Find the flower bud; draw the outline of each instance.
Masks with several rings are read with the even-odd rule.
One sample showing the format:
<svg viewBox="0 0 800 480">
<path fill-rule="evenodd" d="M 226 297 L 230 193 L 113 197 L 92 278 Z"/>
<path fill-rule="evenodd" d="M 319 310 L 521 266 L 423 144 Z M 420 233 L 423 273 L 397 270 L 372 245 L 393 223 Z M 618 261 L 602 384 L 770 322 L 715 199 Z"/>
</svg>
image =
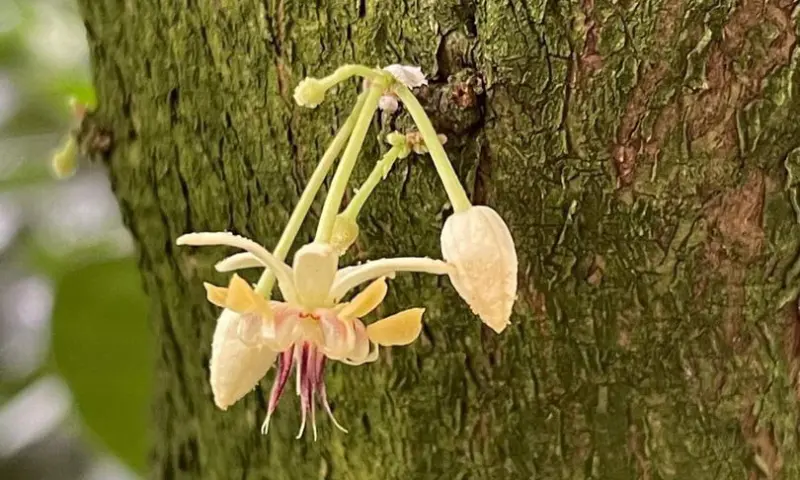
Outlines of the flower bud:
<svg viewBox="0 0 800 480">
<path fill-rule="evenodd" d="M 333 248 L 337 251 L 339 255 L 343 255 L 347 250 L 355 241 L 359 234 L 359 228 L 356 222 L 350 218 L 339 214 L 335 220 L 330 242 Z"/>
<path fill-rule="evenodd" d="M 498 333 L 502 332 L 508 324 L 516 296 L 518 263 L 513 239 L 504 221 L 493 209 L 485 206 L 473 206 L 466 210 L 454 214 L 446 220 L 441 237 L 441 245 L 443 257 L 455 270 L 449 275 L 454 288 L 483 322 Z"/>
<path fill-rule="evenodd" d="M 307 77 L 300 82 L 295 89 L 293 97 L 296 103 L 301 106 L 309 108 L 315 108 L 324 101 L 327 90 L 323 82 L 318 79 L 310 77 Z"/>
<path fill-rule="evenodd" d="M 72 176 L 76 172 L 78 164 L 78 156 L 79 150 L 77 140 L 73 135 L 69 135 L 65 142 L 58 151 L 54 153 L 51 160 L 53 172 L 57 178 L 62 179 Z"/>
<path fill-rule="evenodd" d="M 399 103 L 397 99 L 394 95 L 387 94 L 380 97 L 379 102 L 378 108 L 382 111 L 389 113 L 393 113 L 397 111 L 399 107 Z"/>
</svg>

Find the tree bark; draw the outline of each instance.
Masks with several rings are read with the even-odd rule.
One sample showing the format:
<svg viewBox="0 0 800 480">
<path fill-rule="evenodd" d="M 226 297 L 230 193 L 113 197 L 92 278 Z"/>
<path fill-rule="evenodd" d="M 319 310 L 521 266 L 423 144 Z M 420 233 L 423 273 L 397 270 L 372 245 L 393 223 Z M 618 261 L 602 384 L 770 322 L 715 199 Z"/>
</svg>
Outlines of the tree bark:
<svg viewBox="0 0 800 480">
<path fill-rule="evenodd" d="M 123 216 L 138 244 L 143 279 L 151 300 L 160 356 L 155 408 L 154 478 L 513 479 L 663 479 L 800 478 L 797 387 L 800 343 L 797 297 L 800 290 L 800 124 L 791 113 L 799 111 L 795 5 L 787 0 L 543 1 L 231 1 L 82 0 L 100 107 L 91 120 L 114 135 L 113 149 L 106 160 Z M 211 336 L 217 311 L 205 301 L 201 281 L 226 282 L 212 267 L 223 250 L 176 248 L 173 239 L 188 231 L 231 230 L 273 246 L 308 176 L 356 96 L 350 84 L 313 112 L 293 105 L 292 89 L 306 75 L 324 76 L 342 63 L 415 63 L 432 75 L 431 87 L 417 92 L 449 143 L 445 146 L 475 203 L 493 205 L 509 223 L 520 256 L 520 290 L 511 329 L 498 336 L 480 324 L 444 279 L 403 275 L 391 282 L 386 312 L 422 305 L 428 309 L 423 337 L 411 347 L 384 351 L 379 363 L 357 368 L 336 364 L 326 374 L 337 417 L 351 430 L 345 436 L 320 419 L 321 441 L 292 439 L 300 421 L 295 397 L 285 397 L 265 438 L 258 433 L 272 374 L 251 395 L 224 413 L 213 405 L 207 378 Z M 438 234 L 450 210 L 430 160 L 413 157 L 397 165 L 364 211 L 361 236 L 347 263 L 388 255 L 439 255 Z M 364 179 L 381 148 L 371 134 L 354 177 Z M 411 125 L 404 115 L 377 118 L 372 132 Z M 300 240 L 310 240 L 313 224 L 308 221 Z"/>
</svg>

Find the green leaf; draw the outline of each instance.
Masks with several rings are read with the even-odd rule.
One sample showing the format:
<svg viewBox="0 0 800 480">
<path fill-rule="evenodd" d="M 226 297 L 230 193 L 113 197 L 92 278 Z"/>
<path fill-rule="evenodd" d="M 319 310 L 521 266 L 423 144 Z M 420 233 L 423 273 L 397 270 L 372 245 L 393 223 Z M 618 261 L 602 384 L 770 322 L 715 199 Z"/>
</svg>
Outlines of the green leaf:
<svg viewBox="0 0 800 480">
<path fill-rule="evenodd" d="M 53 351 L 57 367 L 71 388 L 80 414 L 88 428 L 103 445 L 137 472 L 144 473 L 150 440 L 149 427 L 151 423 L 149 411 L 152 386 L 153 360 L 152 333 L 149 326 L 146 296 L 142 293 L 140 276 L 133 259 L 128 258 L 120 260 L 111 260 L 85 265 L 65 273 L 58 282 L 53 317 Z"/>
</svg>

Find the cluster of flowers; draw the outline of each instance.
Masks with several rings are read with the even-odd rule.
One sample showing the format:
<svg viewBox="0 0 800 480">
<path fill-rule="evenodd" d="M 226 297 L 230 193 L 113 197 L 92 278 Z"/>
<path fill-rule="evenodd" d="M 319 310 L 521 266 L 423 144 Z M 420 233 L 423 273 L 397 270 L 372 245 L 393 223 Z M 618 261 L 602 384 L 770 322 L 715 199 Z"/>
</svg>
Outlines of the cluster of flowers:
<svg viewBox="0 0 800 480">
<path fill-rule="evenodd" d="M 244 250 L 219 262 L 215 268 L 222 273 L 247 268 L 264 268 L 264 273 L 254 288 L 234 272 L 226 288 L 205 283 L 208 300 L 222 309 L 213 338 L 209 377 L 216 405 L 224 411 L 255 387 L 277 360 L 278 367 L 261 433 L 268 432 L 269 423 L 293 369 L 296 373 L 296 389 L 301 401 L 302 424 L 297 438 L 301 438 L 309 416 L 316 440 L 315 405 L 318 400 L 337 427 L 346 432 L 332 416 L 326 393 L 323 371 L 327 359 L 357 366 L 379 358 L 379 348 L 410 344 L 421 334 L 423 308 L 411 308 L 369 324 L 361 320 L 382 303 L 387 291 L 386 279 L 400 272 L 418 272 L 448 276 L 456 290 L 483 322 L 499 333 L 508 325 L 517 289 L 517 258 L 512 237 L 502 218 L 488 206 L 472 206 L 442 147 L 442 135 L 437 135 L 426 114 L 410 89 L 427 83 L 419 68 L 396 65 L 380 69 L 348 64 L 322 79 L 306 78 L 296 88 L 294 98 L 299 105 L 312 108 L 320 104 L 332 87 L 353 76 L 363 77 L 364 88 L 349 117 L 329 145 L 302 194 L 279 241 L 272 253 L 254 241 L 226 232 L 187 233 L 176 240 L 179 245 L 225 245 Z M 430 154 L 455 212 L 446 221 L 441 234 L 442 260 L 410 257 L 378 259 L 339 269 L 339 259 L 358 236 L 357 216 L 376 185 L 387 175 L 395 160 L 413 152 Z M 420 131 L 407 134 L 393 133 L 386 138 L 391 146 L 344 210 L 339 212 L 346 187 L 376 109 L 396 110 L 402 102 Z M 283 262 L 315 197 L 336 158 L 342 155 L 327 194 L 314 241 L 297 249 L 291 267 Z M 276 280 L 284 301 L 269 300 Z M 342 301 L 354 288 L 372 282 L 349 301 Z"/>
</svg>

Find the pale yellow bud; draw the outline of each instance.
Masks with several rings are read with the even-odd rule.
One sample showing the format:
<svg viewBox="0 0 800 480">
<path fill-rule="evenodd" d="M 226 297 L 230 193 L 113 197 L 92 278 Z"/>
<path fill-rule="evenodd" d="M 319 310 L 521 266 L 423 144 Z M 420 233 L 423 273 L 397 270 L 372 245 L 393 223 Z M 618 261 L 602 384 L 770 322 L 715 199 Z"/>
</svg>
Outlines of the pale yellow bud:
<svg viewBox="0 0 800 480">
<path fill-rule="evenodd" d="M 52 159 L 52 169 L 57 178 L 61 179 L 66 178 L 74 174 L 77 169 L 78 161 L 78 144 L 76 139 L 73 135 L 69 135 L 64 143 L 59 150 L 54 153 Z"/>
<path fill-rule="evenodd" d="M 498 333 L 502 332 L 510 322 L 510 317 L 516 296 L 518 263 L 513 239 L 504 221 L 493 209 L 485 206 L 473 206 L 468 209 L 450 216 L 445 223 L 441 237 L 441 245 L 443 257 L 455 269 L 449 276 L 456 290 L 483 322 Z"/>
<path fill-rule="evenodd" d="M 298 84 L 294 92 L 294 100 L 298 105 L 309 108 L 315 108 L 324 101 L 327 90 L 323 82 L 318 79 L 310 77 L 307 77 Z"/>
<path fill-rule="evenodd" d="M 347 250 L 355 241 L 359 234 L 359 228 L 356 222 L 353 220 L 340 214 L 336 217 L 331 238 L 330 243 L 339 255 L 343 255 Z"/>
</svg>

